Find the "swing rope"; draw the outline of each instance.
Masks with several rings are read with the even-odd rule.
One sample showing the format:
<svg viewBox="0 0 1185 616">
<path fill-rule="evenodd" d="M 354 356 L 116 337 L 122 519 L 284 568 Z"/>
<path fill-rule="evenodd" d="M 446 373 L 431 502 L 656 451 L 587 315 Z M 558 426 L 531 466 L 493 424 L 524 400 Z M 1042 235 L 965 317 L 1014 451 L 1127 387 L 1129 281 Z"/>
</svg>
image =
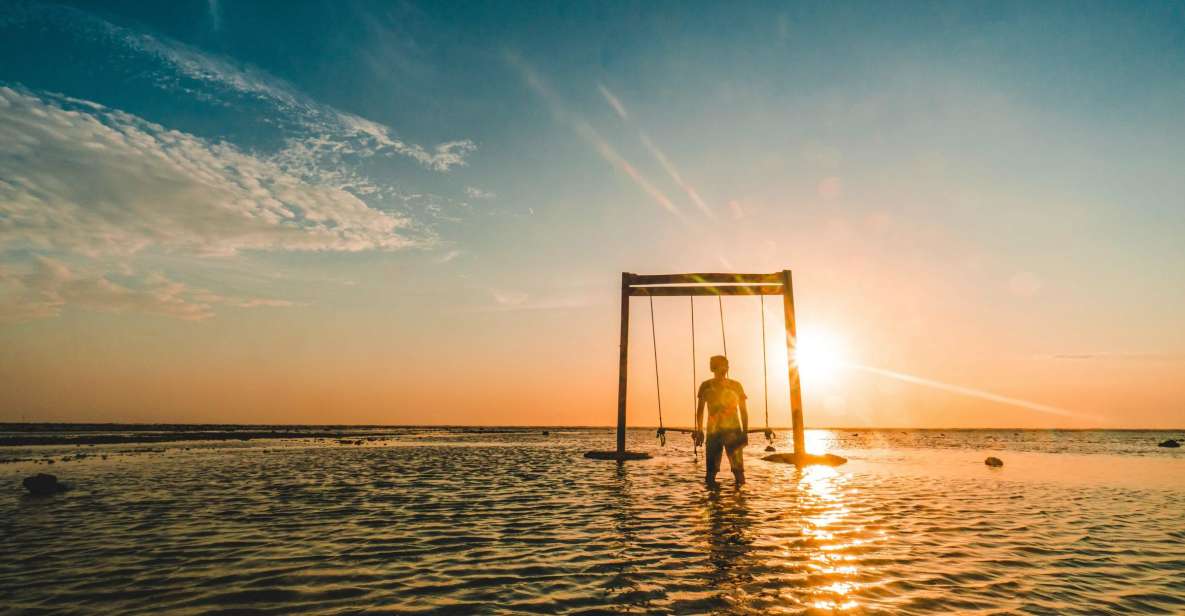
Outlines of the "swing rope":
<svg viewBox="0 0 1185 616">
<path fill-rule="evenodd" d="M 689 296 L 689 303 L 691 322 L 691 354 L 693 398 L 693 425 L 695 425 L 694 420 L 695 415 L 698 410 L 698 380 L 696 366 L 696 348 L 695 325 L 694 300 L 694 296 Z M 693 436 L 693 458 L 698 459 L 698 444 Z"/>
<path fill-rule="evenodd" d="M 665 428 L 663 421 L 658 357 L 653 304 L 653 296 L 649 296 L 649 305 L 652 336 L 652 344 L 654 360 L 656 389 L 658 411 L 659 425 L 657 436 L 662 446 L 665 446 L 666 442 Z"/>
<path fill-rule="evenodd" d="M 722 296 L 718 295 L 717 294 L 719 309 L 721 328 L 721 334 L 723 350 L 723 354 L 726 358 L 728 356 L 725 332 L 725 325 L 722 301 Z"/>
</svg>

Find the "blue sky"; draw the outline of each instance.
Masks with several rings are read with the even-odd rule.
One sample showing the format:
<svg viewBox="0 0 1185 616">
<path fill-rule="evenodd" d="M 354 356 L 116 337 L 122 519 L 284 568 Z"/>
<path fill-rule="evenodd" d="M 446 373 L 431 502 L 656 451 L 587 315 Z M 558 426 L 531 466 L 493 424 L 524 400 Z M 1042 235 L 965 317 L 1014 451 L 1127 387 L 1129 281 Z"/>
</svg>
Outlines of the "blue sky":
<svg viewBox="0 0 1185 616">
<path fill-rule="evenodd" d="M 740 3 L 213 3 L 5 2 L 0 21 L 0 137 L 0 337 L 8 350 L 3 413 L 67 418 L 319 420 L 331 405 L 343 420 L 454 423 L 600 423 L 614 396 L 615 286 L 620 271 L 797 271 L 802 319 L 849 346 L 852 362 L 880 369 L 805 391 L 819 425 L 1179 424 L 1183 406 L 1185 235 L 1185 9 L 1170 3 Z M 1073 411 L 1052 417 L 917 385 L 885 384 L 884 369 Z M 683 351 L 679 306 L 665 306 L 672 358 Z M 636 394 L 641 422 L 654 415 L 643 385 Z M 525 420 L 490 409 L 523 404 Z M 542 400 L 577 398 L 557 412 Z M 429 416 L 401 410 L 400 395 Z M 83 394 L 96 381 L 112 391 Z"/>
</svg>

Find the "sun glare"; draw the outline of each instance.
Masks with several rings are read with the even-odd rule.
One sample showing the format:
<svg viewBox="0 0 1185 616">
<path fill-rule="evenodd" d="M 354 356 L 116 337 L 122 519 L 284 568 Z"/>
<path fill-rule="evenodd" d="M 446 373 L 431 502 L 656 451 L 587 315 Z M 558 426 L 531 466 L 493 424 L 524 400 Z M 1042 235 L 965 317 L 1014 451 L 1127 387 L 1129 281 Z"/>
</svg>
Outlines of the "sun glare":
<svg viewBox="0 0 1185 616">
<path fill-rule="evenodd" d="M 805 329 L 799 333 L 795 351 L 795 357 L 803 383 L 808 386 L 829 386 L 833 384 L 846 362 L 846 346 L 843 340 L 827 330 L 813 329 Z"/>
</svg>

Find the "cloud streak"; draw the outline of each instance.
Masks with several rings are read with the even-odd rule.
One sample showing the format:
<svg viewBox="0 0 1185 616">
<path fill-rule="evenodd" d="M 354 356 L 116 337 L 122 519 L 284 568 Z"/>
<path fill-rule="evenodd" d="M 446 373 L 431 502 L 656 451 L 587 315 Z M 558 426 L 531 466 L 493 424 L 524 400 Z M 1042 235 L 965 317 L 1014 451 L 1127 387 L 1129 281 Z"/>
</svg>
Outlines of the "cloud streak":
<svg viewBox="0 0 1185 616">
<path fill-rule="evenodd" d="M 710 218 L 715 218 L 715 214 L 690 184 L 686 182 L 676 166 L 659 146 L 643 131 L 639 129 L 639 139 L 647 150 L 655 159 L 676 185 L 686 194 L 689 199 L 703 213 Z M 629 113 L 619 98 L 603 84 L 598 84 L 598 89 L 608 103 L 614 110 L 621 120 L 628 123 L 630 118 Z"/>
<path fill-rule="evenodd" d="M 607 102 L 622 120 L 628 121 L 629 115 L 623 104 L 621 102 L 612 91 L 602 84 L 598 84 L 598 89 Z"/>
<path fill-rule="evenodd" d="M 1170 353 L 1146 352 L 1084 352 L 1080 353 L 1058 353 L 1038 356 L 1039 359 L 1072 360 L 1105 360 L 1128 361 L 1177 361 L 1185 359 L 1185 355 Z"/>
<path fill-rule="evenodd" d="M 547 84 L 538 73 L 517 55 L 507 54 L 508 62 L 519 71 L 528 88 L 544 100 L 556 121 L 570 125 L 576 133 L 586 141 L 601 157 L 627 176 L 658 205 L 668 212 L 681 218 L 682 214 L 678 207 L 657 187 L 615 149 L 579 114 L 568 111 L 562 100 Z"/>
<path fill-rule="evenodd" d="M 852 368 L 910 383 L 924 386 L 949 392 L 1044 413 L 1068 417 L 1073 417 L 1100 420 L 1098 416 L 1083 414 L 1061 408 L 1016 398 L 1004 396 L 983 390 L 952 384 L 885 369 L 849 363 L 844 364 Z"/>
</svg>

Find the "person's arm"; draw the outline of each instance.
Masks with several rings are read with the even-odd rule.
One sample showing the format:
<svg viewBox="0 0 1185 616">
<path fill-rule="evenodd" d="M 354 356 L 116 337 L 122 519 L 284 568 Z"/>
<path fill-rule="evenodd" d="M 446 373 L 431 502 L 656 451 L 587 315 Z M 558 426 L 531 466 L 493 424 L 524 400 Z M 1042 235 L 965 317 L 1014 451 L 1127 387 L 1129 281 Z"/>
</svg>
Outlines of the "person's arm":
<svg viewBox="0 0 1185 616">
<path fill-rule="evenodd" d="M 743 441 L 746 445 L 748 442 L 748 436 L 747 438 L 749 422 L 747 410 L 747 396 L 744 392 L 743 388 L 738 382 L 736 386 L 738 391 L 739 405 L 739 413 L 741 422 L 742 432 L 744 436 Z"/>
<path fill-rule="evenodd" d="M 705 400 L 703 394 L 703 389 L 702 386 L 697 394 L 697 405 L 695 415 L 695 431 L 693 434 L 693 439 L 697 445 L 701 444 L 703 440 L 703 412 L 705 405 Z"/>
</svg>

